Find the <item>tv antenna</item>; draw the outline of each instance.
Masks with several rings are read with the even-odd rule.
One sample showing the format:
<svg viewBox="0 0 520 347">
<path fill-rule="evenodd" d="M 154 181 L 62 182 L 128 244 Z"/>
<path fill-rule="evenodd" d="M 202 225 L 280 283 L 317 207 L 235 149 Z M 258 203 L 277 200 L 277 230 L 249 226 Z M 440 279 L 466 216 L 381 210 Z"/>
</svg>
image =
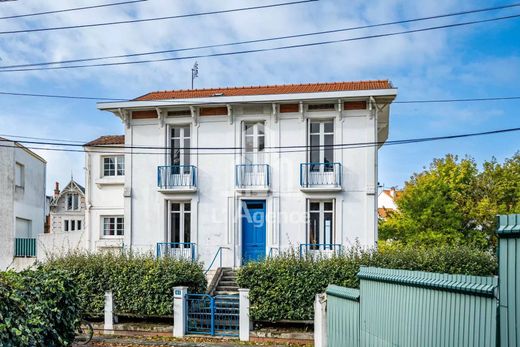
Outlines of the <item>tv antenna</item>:
<svg viewBox="0 0 520 347">
<path fill-rule="evenodd" d="M 196 61 L 193 66 L 191 70 L 191 89 L 194 89 L 194 79 L 198 77 L 198 62 Z"/>
</svg>

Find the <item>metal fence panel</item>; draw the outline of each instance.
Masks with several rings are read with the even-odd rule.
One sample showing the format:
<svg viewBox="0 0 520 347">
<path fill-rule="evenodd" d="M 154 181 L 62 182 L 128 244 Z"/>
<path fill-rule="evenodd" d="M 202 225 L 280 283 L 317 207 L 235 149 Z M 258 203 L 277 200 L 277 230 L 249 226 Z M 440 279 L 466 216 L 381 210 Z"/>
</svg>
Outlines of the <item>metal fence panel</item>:
<svg viewBox="0 0 520 347">
<path fill-rule="evenodd" d="M 359 290 L 355 289 L 345 288 L 333 285 L 329 285 L 326 292 L 327 294 L 327 341 L 329 347 L 351 346 L 355 347 L 359 346 L 359 305 Z"/>
</svg>

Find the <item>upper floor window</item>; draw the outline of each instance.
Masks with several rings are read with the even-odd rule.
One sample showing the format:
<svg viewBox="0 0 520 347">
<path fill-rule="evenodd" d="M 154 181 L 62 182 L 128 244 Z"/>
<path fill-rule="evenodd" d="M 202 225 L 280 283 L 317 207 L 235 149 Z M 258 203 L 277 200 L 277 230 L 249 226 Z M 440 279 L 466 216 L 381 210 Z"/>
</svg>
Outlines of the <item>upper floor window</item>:
<svg viewBox="0 0 520 347">
<path fill-rule="evenodd" d="M 125 156 L 122 155 L 118 156 L 111 156 L 103 157 L 103 176 L 124 176 L 125 168 L 125 164 L 124 157 Z"/>
<path fill-rule="evenodd" d="M 244 160 L 244 164 L 262 164 L 264 161 L 265 137 L 265 126 L 263 121 L 256 122 L 248 122 L 244 123 L 243 130 L 243 138 Z"/>
<path fill-rule="evenodd" d="M 190 125 L 176 126 L 171 127 L 171 138 L 170 155 L 171 165 L 190 165 L 190 156 L 191 136 Z"/>
<path fill-rule="evenodd" d="M 124 217 L 122 216 L 110 216 L 108 217 L 104 217 L 102 218 L 103 224 L 103 236 L 108 237 L 114 236 L 115 237 L 124 235 Z"/>
<path fill-rule="evenodd" d="M 15 186 L 18 187 L 24 187 L 25 179 L 24 165 L 17 162 L 16 161 L 15 168 Z"/>
<path fill-rule="evenodd" d="M 66 196 L 66 210 L 79 210 L 80 206 L 80 201 L 79 194 L 77 193 L 68 193 Z"/>
<path fill-rule="evenodd" d="M 334 141 L 334 120 L 313 120 L 309 122 L 309 158 L 308 158 L 311 163 L 333 164 L 334 160 L 334 151 L 333 147 Z M 323 170 L 333 169 L 333 165 L 315 165 L 316 170 Z M 314 170 L 312 166 L 310 170 Z"/>
</svg>

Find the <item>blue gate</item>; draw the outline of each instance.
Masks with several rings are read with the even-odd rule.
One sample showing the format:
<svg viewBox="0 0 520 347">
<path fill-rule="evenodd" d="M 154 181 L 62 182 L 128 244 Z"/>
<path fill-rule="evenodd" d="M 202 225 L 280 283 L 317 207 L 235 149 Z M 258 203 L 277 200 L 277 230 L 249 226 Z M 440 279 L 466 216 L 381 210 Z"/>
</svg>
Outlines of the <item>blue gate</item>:
<svg viewBox="0 0 520 347">
<path fill-rule="evenodd" d="M 229 295 L 219 295 L 213 296 L 206 294 L 187 294 L 186 297 L 187 312 L 186 317 L 186 334 L 198 334 L 216 336 L 214 335 L 225 336 L 239 336 L 239 296 L 231 294 Z"/>
</svg>

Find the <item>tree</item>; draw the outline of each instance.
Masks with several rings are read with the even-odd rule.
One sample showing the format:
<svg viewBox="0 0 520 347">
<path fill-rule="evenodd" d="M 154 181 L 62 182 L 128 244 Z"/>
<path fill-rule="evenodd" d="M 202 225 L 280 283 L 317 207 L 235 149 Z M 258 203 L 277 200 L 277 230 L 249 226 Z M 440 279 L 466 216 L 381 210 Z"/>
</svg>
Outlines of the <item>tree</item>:
<svg viewBox="0 0 520 347">
<path fill-rule="evenodd" d="M 448 154 L 443 159 L 434 159 L 428 168 L 419 173 L 415 173 L 405 185 L 404 190 L 397 200 L 398 212 L 393 213 L 385 220 L 380 222 L 380 240 L 396 240 L 406 243 L 416 243 L 424 245 L 470 244 L 480 248 L 487 248 L 494 245 L 494 226 L 496 214 L 520 212 L 520 151 L 512 158 L 505 161 L 501 166 L 495 158 L 483 164 L 483 171 L 479 172 L 476 162 L 470 156 L 460 159 L 456 156 Z"/>
</svg>

